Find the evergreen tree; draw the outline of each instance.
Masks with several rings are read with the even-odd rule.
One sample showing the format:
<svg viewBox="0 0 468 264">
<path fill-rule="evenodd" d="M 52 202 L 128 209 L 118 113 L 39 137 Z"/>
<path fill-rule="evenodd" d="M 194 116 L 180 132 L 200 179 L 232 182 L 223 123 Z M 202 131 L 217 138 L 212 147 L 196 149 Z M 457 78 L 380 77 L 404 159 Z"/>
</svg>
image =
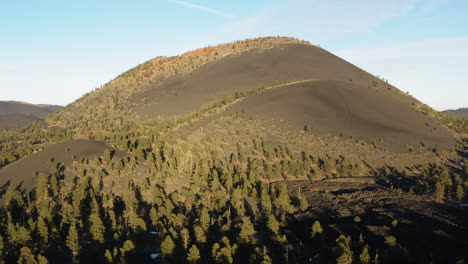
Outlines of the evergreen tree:
<svg viewBox="0 0 468 264">
<path fill-rule="evenodd" d="M 307 199 L 308 198 L 303 195 L 299 195 L 298 200 L 299 198 L 299 207 L 301 211 L 305 211 L 309 206 L 309 204 Z"/>
<path fill-rule="evenodd" d="M 313 224 L 311 230 L 312 230 L 311 234 L 311 238 L 316 238 L 320 237 L 323 231 L 323 230 L 319 221 L 317 219 Z"/>
<path fill-rule="evenodd" d="M 240 227 L 239 240 L 242 243 L 247 243 L 245 244 L 251 243 L 255 234 L 255 230 L 253 225 L 249 217 L 243 217 L 242 219 L 242 223 Z"/>
<path fill-rule="evenodd" d="M 135 250 L 135 246 L 133 242 L 130 240 L 126 240 L 123 244 L 122 249 L 121 247 L 120 251 L 124 257 Z"/>
<path fill-rule="evenodd" d="M 29 241 L 31 241 L 31 238 L 29 230 L 23 226 L 16 223 L 17 224 L 8 223 L 8 227 L 9 242 L 14 245 L 24 245 Z"/>
<path fill-rule="evenodd" d="M 17 263 L 20 264 L 37 264 L 37 262 L 33 254 L 32 253 L 30 248 L 26 247 L 22 247 L 20 250 L 20 255 Z"/>
<path fill-rule="evenodd" d="M 292 210 L 291 201 L 288 192 L 287 187 L 285 183 L 282 183 L 280 186 L 278 193 L 277 199 L 275 201 L 275 206 L 276 206 L 281 210 L 285 212 L 289 212 Z"/>
<path fill-rule="evenodd" d="M 69 249 L 71 250 L 72 254 L 74 257 L 77 256 L 80 249 L 80 247 L 78 237 L 78 233 L 74 224 L 72 224 L 69 229 L 68 235 L 66 240 L 66 244 Z"/>
<path fill-rule="evenodd" d="M 268 217 L 267 226 L 273 233 L 277 235 L 279 232 L 280 225 L 275 216 L 273 215 L 269 215 Z"/>
<path fill-rule="evenodd" d="M 174 252 L 175 248 L 175 244 L 171 238 L 170 236 L 166 236 L 166 238 L 162 241 L 161 246 L 161 252 L 164 257 L 170 257 Z"/>
<path fill-rule="evenodd" d="M 445 188 L 446 187 L 439 182 L 438 181 L 435 185 L 435 189 L 434 193 L 435 197 L 438 202 L 441 202 L 444 196 Z"/>
<path fill-rule="evenodd" d="M 364 247 L 360 255 L 359 254 L 359 259 L 361 264 L 368 264 L 370 261 L 370 256 L 368 251 L 368 247 L 366 247 L 368 246 Z"/>
<path fill-rule="evenodd" d="M 113 258 L 111 252 L 107 249 L 106 248 L 105 255 L 105 256 L 107 263 L 111 263 L 113 262 Z"/>
<path fill-rule="evenodd" d="M 93 238 L 93 240 L 97 241 L 102 244 L 104 243 L 104 236 L 105 228 L 101 219 L 98 213 L 93 213 L 92 215 L 91 213 L 90 220 L 91 225 L 90 228 L 90 232 Z"/>
<path fill-rule="evenodd" d="M 188 254 L 187 255 L 187 261 L 188 261 L 193 264 L 198 262 L 200 258 L 200 252 L 196 246 L 195 243 L 189 250 Z"/>
<path fill-rule="evenodd" d="M 204 230 L 198 225 L 196 225 L 194 229 L 194 231 L 197 242 L 201 243 L 205 243 L 206 241 L 206 235 Z"/>
<path fill-rule="evenodd" d="M 36 225 L 37 231 L 41 239 L 41 246 L 42 248 L 46 248 L 47 247 L 49 234 L 47 226 L 42 218 L 43 217 L 39 217 Z"/>
<path fill-rule="evenodd" d="M 48 262 L 47 258 L 46 258 L 40 254 L 38 254 L 36 260 L 37 258 L 37 263 L 40 264 L 48 264 Z"/>
<path fill-rule="evenodd" d="M 352 252 L 350 247 L 351 243 L 351 238 L 343 235 L 342 235 L 336 240 L 337 244 L 337 245 L 335 249 L 337 253 L 338 257 L 336 261 L 337 261 L 337 264 L 351 264 L 353 261 L 353 252 Z"/>
</svg>

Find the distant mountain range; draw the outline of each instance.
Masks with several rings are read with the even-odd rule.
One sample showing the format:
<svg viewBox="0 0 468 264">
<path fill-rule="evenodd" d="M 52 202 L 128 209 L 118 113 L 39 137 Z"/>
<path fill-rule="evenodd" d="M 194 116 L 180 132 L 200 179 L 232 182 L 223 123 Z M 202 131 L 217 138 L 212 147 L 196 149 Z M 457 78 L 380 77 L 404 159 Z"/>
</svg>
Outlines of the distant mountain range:
<svg viewBox="0 0 468 264">
<path fill-rule="evenodd" d="M 0 129 L 13 128 L 26 125 L 37 120 L 45 119 L 47 115 L 64 107 L 56 105 L 40 104 L 36 105 L 18 101 L 0 101 Z"/>
<path fill-rule="evenodd" d="M 468 107 L 466 108 L 461 108 L 453 110 L 446 110 L 442 112 L 448 115 L 460 117 L 468 117 Z"/>
</svg>

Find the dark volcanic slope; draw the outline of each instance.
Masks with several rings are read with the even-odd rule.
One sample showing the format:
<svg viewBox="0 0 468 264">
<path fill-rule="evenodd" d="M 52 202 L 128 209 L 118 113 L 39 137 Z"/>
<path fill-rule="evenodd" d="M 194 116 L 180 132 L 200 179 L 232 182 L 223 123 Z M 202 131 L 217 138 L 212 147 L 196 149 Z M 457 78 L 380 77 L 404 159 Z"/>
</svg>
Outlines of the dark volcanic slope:
<svg viewBox="0 0 468 264">
<path fill-rule="evenodd" d="M 51 105 L 35 105 L 21 102 L 5 101 L 0 101 L 0 129 L 5 128 L 13 128 L 26 125 L 40 119 L 44 119 L 48 115 L 53 112 L 62 108 L 61 106 Z"/>
<path fill-rule="evenodd" d="M 448 115 L 460 117 L 468 117 L 468 108 L 458 108 L 460 109 L 452 110 L 448 110 L 442 112 Z"/>
<path fill-rule="evenodd" d="M 16 114 L 10 114 L 4 115 L 0 114 L 0 129 L 7 129 L 19 127 L 27 125 L 33 122 L 42 119 L 32 116 L 28 115 Z"/>
<path fill-rule="evenodd" d="M 354 83 L 341 81 L 324 81 L 318 80 L 277 87 L 249 96 L 234 105 L 230 111 L 237 112 L 245 111 L 248 115 L 260 116 L 265 119 L 275 121 L 283 120 L 297 129 L 303 129 L 305 125 L 309 125 L 312 133 L 350 136 L 385 145 L 389 149 L 396 151 L 407 151 L 409 146 L 416 148 L 422 143 L 432 146 L 438 145 L 448 147 L 455 143 L 453 137 L 448 129 L 435 120 L 428 117 L 422 113 L 413 110 L 411 106 L 374 89 L 365 88 Z"/>
<path fill-rule="evenodd" d="M 25 115 L 32 116 L 38 118 L 45 118 L 51 111 L 47 109 L 35 105 L 19 102 L 4 102 L 0 101 L 0 114 L 6 115 L 11 114 Z"/>
<path fill-rule="evenodd" d="M 373 81 L 379 81 L 375 77 L 332 54 L 316 46 L 301 44 L 287 44 L 264 50 L 255 49 L 236 55 L 231 55 L 212 63 L 207 64 L 185 75 L 177 75 L 160 85 L 151 87 L 131 98 L 130 102 L 134 104 L 134 109 L 139 116 L 146 117 L 161 115 L 166 116 L 187 114 L 211 103 L 222 99 L 223 97 L 233 95 L 235 92 L 252 89 L 262 86 L 268 86 L 276 82 L 286 82 L 310 79 L 316 79 L 350 81 L 358 85 L 365 87 L 371 86 Z"/>
<path fill-rule="evenodd" d="M 20 185 L 21 189 L 31 190 L 35 186 L 36 182 L 34 175 L 37 172 L 48 172 L 51 165 L 50 160 L 53 158 L 55 162 L 61 162 L 65 165 L 72 163 L 72 156 L 76 156 L 78 158 L 86 157 L 86 158 L 98 156 L 102 156 L 104 149 L 115 150 L 104 142 L 88 140 L 72 140 L 57 144 L 40 151 L 0 169 L 0 184 L 1 188 L 5 188 L 9 183 L 16 187 L 16 186 Z M 125 155 L 125 153 L 116 149 L 116 157 L 121 157 Z"/>
</svg>

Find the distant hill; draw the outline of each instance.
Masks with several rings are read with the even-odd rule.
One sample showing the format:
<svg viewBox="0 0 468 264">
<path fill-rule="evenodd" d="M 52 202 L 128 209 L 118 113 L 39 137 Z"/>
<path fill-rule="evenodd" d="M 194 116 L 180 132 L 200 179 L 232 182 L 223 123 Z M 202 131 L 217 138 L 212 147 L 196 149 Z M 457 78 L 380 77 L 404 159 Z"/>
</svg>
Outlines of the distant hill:
<svg viewBox="0 0 468 264">
<path fill-rule="evenodd" d="M 459 117 L 468 117 L 468 108 L 458 108 L 460 109 L 452 110 L 446 110 L 442 112 L 448 115 Z"/>
<path fill-rule="evenodd" d="M 64 107 L 55 105 L 36 105 L 23 102 L 13 101 L 0 101 L 0 128 L 11 128 L 23 126 L 38 120 L 45 119 L 47 115 Z"/>
</svg>

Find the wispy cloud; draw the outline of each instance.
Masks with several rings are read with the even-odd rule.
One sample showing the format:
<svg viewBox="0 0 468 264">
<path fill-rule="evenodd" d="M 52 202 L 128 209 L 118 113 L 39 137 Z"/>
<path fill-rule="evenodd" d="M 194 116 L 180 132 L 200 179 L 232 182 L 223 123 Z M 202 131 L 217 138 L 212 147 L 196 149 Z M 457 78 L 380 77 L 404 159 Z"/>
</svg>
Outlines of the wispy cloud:
<svg viewBox="0 0 468 264">
<path fill-rule="evenodd" d="M 175 0 L 171 0 L 171 2 L 172 2 L 187 8 L 199 10 L 216 15 L 222 17 L 231 19 L 236 18 L 237 18 L 237 16 L 227 13 L 226 13 L 210 7 L 196 4 L 184 1 Z"/>
<path fill-rule="evenodd" d="M 298 37 L 320 44 L 349 36 L 355 34 L 366 33 L 373 30 L 385 22 L 394 18 L 405 14 L 422 0 L 399 0 L 387 1 L 361 0 L 358 5 L 355 1 L 329 0 L 280 0 L 272 4 L 258 10 L 253 15 L 234 21 L 220 29 L 220 35 L 224 34 L 228 39 L 239 39 L 256 37 L 260 36 L 271 36 L 282 35 Z"/>
</svg>

